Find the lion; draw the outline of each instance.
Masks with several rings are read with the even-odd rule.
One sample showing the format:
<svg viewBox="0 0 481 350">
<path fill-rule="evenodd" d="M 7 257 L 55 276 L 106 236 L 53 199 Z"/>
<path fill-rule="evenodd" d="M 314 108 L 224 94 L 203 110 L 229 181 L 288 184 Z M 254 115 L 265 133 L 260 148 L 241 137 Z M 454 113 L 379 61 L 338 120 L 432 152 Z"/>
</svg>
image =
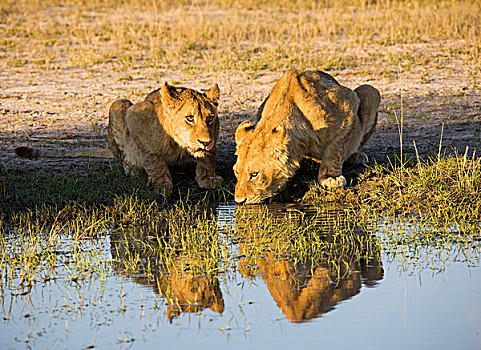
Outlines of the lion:
<svg viewBox="0 0 481 350">
<path fill-rule="evenodd" d="M 197 161 L 195 175 L 196 183 L 202 188 L 215 189 L 222 185 L 223 178 L 215 174 L 216 143 L 219 132 L 219 121 L 217 110 L 220 93 L 217 83 L 204 93 L 192 89 L 181 87 L 173 87 L 165 83 L 162 87 L 148 94 L 144 101 L 134 104 L 126 99 L 119 99 L 112 104 L 109 110 L 108 142 L 112 155 L 121 160 L 125 172 L 134 174 L 143 168 L 148 176 L 148 180 L 153 186 L 156 191 L 169 195 L 173 189 L 173 183 L 168 166 L 182 163 L 186 160 L 193 158 Z M 76 157 L 81 156 L 94 157 L 99 154 L 101 158 L 110 156 L 104 151 L 87 150 L 84 154 L 80 151 L 69 152 L 62 152 L 34 150 L 26 147 L 19 147 L 15 151 L 18 156 L 29 158 L 36 158 L 44 156 L 59 157 Z"/>
<path fill-rule="evenodd" d="M 320 163 L 318 181 L 325 188 L 343 188 L 346 184 L 346 180 L 342 173 L 342 165 L 346 162 L 353 166 L 368 162 L 368 156 L 358 150 L 369 138 L 374 131 L 376 125 L 381 96 L 377 89 L 369 85 L 361 85 L 353 91 L 341 85 L 329 74 L 319 71 L 306 71 L 288 70 L 276 84 L 270 94 L 260 107 L 257 114 L 258 122 L 256 126 L 249 121 L 242 122 L 236 130 L 235 135 L 237 161 L 233 168 L 237 181 L 235 189 L 235 202 L 250 204 L 263 202 L 277 194 L 300 167 L 300 161 L 304 158 L 310 158 Z"/>
</svg>

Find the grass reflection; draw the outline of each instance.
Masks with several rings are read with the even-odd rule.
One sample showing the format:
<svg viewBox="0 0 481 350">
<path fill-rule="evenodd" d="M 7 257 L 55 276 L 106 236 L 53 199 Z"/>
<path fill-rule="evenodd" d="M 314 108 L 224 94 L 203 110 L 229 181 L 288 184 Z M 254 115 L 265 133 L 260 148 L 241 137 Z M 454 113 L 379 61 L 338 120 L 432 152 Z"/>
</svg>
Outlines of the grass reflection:
<svg viewBox="0 0 481 350">
<path fill-rule="evenodd" d="M 349 221 L 348 213 L 341 209 L 316 209 L 312 207 L 283 207 L 251 206 L 238 208 L 236 212 L 237 233 L 239 241 L 239 252 L 241 257 L 238 262 L 239 269 L 244 277 L 251 279 L 262 278 L 276 303 L 288 319 L 293 322 L 303 322 L 318 317 L 331 310 L 340 302 L 350 298 L 359 293 L 362 283 L 369 286 L 377 284 L 383 277 L 383 270 L 380 258 L 380 246 L 376 237 L 367 233 Z"/>
</svg>

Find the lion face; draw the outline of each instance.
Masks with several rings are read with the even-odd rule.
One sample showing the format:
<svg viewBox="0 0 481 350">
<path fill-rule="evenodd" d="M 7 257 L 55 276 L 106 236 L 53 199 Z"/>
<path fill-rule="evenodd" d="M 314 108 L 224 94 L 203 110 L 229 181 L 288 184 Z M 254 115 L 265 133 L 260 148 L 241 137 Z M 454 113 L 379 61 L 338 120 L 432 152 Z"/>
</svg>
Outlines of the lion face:
<svg viewBox="0 0 481 350">
<path fill-rule="evenodd" d="M 165 120 L 164 127 L 168 127 L 167 131 L 174 140 L 196 158 L 202 158 L 214 152 L 215 143 L 217 139 L 219 130 L 219 121 L 217 113 L 217 109 L 220 92 L 217 83 L 204 93 L 199 92 L 191 89 L 170 87 L 167 83 L 161 88 L 163 115 Z"/>
<path fill-rule="evenodd" d="M 239 125 L 236 131 L 236 149 L 237 161 L 234 167 L 234 172 L 237 179 L 235 190 L 235 202 L 250 204 L 259 203 L 276 194 L 284 185 L 290 176 L 289 172 L 287 147 L 288 137 L 283 124 L 267 132 L 254 129 L 254 125 L 247 120 Z"/>
</svg>

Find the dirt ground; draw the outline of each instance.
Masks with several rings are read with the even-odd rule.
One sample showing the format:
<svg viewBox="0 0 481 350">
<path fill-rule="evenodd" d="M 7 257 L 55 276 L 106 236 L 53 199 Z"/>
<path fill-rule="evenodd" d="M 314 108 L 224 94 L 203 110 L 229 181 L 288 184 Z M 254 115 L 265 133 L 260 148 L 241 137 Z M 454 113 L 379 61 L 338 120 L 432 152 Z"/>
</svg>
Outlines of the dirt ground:
<svg viewBox="0 0 481 350">
<path fill-rule="evenodd" d="M 221 89 L 220 117 L 221 131 L 218 143 L 218 161 L 234 164 L 234 132 L 237 125 L 244 120 L 253 118 L 256 110 L 283 72 L 262 70 L 253 75 L 236 72 L 184 75 L 181 70 L 161 73 L 153 69 L 139 69 L 120 72 L 113 62 L 85 69 L 73 69 L 47 70 L 34 64 L 11 68 L 4 65 L 0 67 L 0 165 L 3 171 L 14 168 L 36 171 L 57 172 L 65 173 L 82 170 L 85 162 L 78 159 L 65 161 L 52 159 L 32 161 L 15 158 L 13 149 L 21 145 L 46 148 L 73 148 L 106 147 L 106 141 L 108 117 L 107 112 L 111 103 L 118 98 L 130 98 L 134 103 L 166 81 L 197 89 L 207 89 L 216 81 Z M 382 99 L 377 130 L 363 148 L 370 157 L 382 162 L 399 150 L 400 144 L 399 127 L 402 119 L 403 152 L 414 155 L 414 141 L 420 156 L 437 155 L 442 131 L 442 149 L 452 153 L 455 148 L 463 154 L 468 146 L 470 154 L 481 146 L 481 86 L 479 68 L 475 70 L 459 56 L 439 58 L 436 51 L 436 45 L 420 44 L 390 46 L 378 55 L 386 55 L 407 49 L 432 53 L 433 60 L 431 64 L 411 68 L 407 71 L 400 68 L 399 74 L 366 76 L 359 68 L 328 70 L 341 84 L 353 89 L 361 84 L 369 83 L 380 90 Z"/>
</svg>

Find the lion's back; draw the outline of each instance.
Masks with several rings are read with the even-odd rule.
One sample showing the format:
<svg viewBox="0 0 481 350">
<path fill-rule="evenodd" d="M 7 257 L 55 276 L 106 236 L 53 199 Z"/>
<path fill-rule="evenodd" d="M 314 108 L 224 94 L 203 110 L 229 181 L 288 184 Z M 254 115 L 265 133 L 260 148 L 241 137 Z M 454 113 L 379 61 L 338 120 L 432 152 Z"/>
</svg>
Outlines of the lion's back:
<svg viewBox="0 0 481 350">
<path fill-rule="evenodd" d="M 258 117 L 260 124 L 282 124 L 291 129 L 291 124 L 310 125 L 310 128 L 304 128 L 304 132 L 320 130 L 335 125 L 339 127 L 344 123 L 346 118 L 354 118 L 359 105 L 359 99 L 355 92 L 348 88 L 341 85 L 330 75 L 321 71 L 308 71 L 288 70 L 276 84 L 266 100 L 261 105 L 258 112 Z"/>
</svg>

